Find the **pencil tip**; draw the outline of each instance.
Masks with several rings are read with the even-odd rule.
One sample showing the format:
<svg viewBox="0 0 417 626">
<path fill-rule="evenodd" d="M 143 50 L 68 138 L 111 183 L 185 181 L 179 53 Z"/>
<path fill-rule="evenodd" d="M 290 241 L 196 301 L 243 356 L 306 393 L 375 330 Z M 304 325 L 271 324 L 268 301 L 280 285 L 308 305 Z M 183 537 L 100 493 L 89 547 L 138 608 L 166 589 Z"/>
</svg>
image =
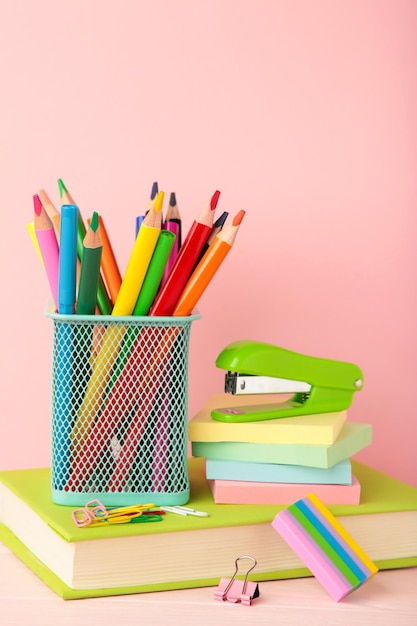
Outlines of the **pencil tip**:
<svg viewBox="0 0 417 626">
<path fill-rule="evenodd" d="M 42 203 L 37 193 L 33 196 L 34 208 L 35 213 L 38 217 L 41 213 L 42 207 Z"/>
<path fill-rule="evenodd" d="M 44 202 L 52 204 L 50 200 L 48 195 L 44 189 L 40 189 L 39 192 L 39 196 L 41 200 L 42 203 L 45 203 Z"/>
<path fill-rule="evenodd" d="M 173 207 L 176 205 L 176 197 L 175 192 L 171 192 L 170 196 L 169 205 Z"/>
<path fill-rule="evenodd" d="M 94 211 L 90 222 L 90 226 L 93 231 L 96 232 L 98 228 L 99 224 L 99 220 L 98 213 Z"/>
<path fill-rule="evenodd" d="M 224 211 L 214 223 L 213 227 L 222 227 L 224 224 L 228 216 L 228 212 L 226 211 Z"/>
<path fill-rule="evenodd" d="M 220 191 L 216 190 L 211 199 L 210 204 L 210 209 L 214 211 L 217 206 L 217 204 L 219 199 L 220 193 Z"/>
<path fill-rule="evenodd" d="M 68 191 L 64 183 L 60 177 L 57 182 L 58 182 L 58 186 L 60 197 L 62 197 L 64 192 L 66 192 Z"/>
<path fill-rule="evenodd" d="M 234 226 L 240 225 L 242 221 L 245 214 L 245 212 L 244 210 L 240 210 L 236 215 L 233 220 L 232 223 Z"/>
<path fill-rule="evenodd" d="M 159 191 L 156 197 L 154 204 L 154 209 L 156 213 L 160 212 L 162 208 L 164 197 L 164 193 L 163 191 Z"/>
<path fill-rule="evenodd" d="M 158 182 L 155 181 L 152 186 L 150 199 L 153 200 L 155 200 L 154 199 L 158 193 L 159 189 L 158 188 Z"/>
</svg>

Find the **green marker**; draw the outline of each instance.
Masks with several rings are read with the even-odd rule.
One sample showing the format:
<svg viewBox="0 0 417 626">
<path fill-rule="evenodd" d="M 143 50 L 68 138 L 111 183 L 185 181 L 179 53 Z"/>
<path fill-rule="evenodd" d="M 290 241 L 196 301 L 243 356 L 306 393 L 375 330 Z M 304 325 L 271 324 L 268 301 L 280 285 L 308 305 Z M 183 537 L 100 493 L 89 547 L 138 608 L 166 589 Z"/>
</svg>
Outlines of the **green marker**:
<svg viewBox="0 0 417 626">
<path fill-rule="evenodd" d="M 164 271 L 176 237 L 174 233 L 165 230 L 161 230 L 150 262 L 133 312 L 134 316 L 145 316 L 147 315 L 155 297 L 159 286 L 161 282 Z"/>
</svg>

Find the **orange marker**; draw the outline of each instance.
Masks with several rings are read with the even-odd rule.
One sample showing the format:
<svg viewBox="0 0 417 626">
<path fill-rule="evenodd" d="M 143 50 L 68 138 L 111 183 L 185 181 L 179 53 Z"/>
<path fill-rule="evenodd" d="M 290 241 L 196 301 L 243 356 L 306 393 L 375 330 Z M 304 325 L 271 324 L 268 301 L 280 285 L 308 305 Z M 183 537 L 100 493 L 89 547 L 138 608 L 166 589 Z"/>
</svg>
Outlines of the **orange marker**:
<svg viewBox="0 0 417 626">
<path fill-rule="evenodd" d="M 189 316 L 196 304 L 222 263 L 224 259 L 232 247 L 241 223 L 245 214 L 245 210 L 240 210 L 234 218 L 231 224 L 223 228 L 216 236 L 189 279 L 180 297 L 173 313 L 173 316 Z"/>
</svg>

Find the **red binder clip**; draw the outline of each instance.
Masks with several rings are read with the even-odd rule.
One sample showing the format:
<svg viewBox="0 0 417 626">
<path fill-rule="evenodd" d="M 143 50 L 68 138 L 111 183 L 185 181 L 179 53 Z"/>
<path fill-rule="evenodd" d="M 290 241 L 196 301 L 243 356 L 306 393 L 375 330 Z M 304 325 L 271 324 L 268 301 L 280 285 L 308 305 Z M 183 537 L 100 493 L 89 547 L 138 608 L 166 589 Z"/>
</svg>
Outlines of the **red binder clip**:
<svg viewBox="0 0 417 626">
<path fill-rule="evenodd" d="M 236 569 L 232 578 L 223 578 L 221 579 L 217 588 L 214 593 L 214 600 L 224 601 L 226 600 L 233 603 L 240 603 L 249 607 L 254 599 L 260 596 L 258 583 L 249 582 L 248 579 L 249 573 L 253 570 L 257 563 L 255 558 L 248 556 L 241 556 L 236 559 L 235 564 Z M 250 559 L 253 563 L 252 567 L 247 571 L 244 580 L 235 579 L 238 573 L 239 566 L 238 562 L 243 559 Z"/>
</svg>

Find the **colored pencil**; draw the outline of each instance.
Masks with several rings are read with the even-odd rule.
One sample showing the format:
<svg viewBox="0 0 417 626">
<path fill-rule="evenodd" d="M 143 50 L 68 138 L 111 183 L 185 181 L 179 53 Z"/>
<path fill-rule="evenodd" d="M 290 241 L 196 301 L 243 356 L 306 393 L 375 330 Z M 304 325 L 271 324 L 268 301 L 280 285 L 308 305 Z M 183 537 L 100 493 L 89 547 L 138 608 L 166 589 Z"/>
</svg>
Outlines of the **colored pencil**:
<svg viewBox="0 0 417 626">
<path fill-rule="evenodd" d="M 164 192 L 160 191 L 158 194 L 154 204 L 147 214 L 142 224 L 137 237 L 127 266 L 113 310 L 113 315 L 124 316 L 132 314 L 150 262 L 160 233 L 160 214 L 162 207 Z"/>
<path fill-rule="evenodd" d="M 219 198 L 220 192 L 216 191 L 213 195 L 210 202 L 199 215 L 193 223 L 181 248 L 171 271 L 149 312 L 150 316 L 167 316 L 172 315 L 180 295 L 183 290 L 196 260 L 204 244 L 207 240 L 211 232 L 214 218 L 214 214 Z"/>
<path fill-rule="evenodd" d="M 97 293 L 100 271 L 100 265 L 102 253 L 102 241 L 100 231 L 98 214 L 95 211 L 83 242 L 83 250 L 76 313 L 80 315 L 93 315 L 96 309 Z"/>
<path fill-rule="evenodd" d="M 175 234 L 176 240 L 169 257 L 162 277 L 161 285 L 164 285 L 171 271 L 177 257 L 182 244 L 182 222 L 180 216 L 175 193 L 171 191 L 169 204 L 162 228 Z"/>
<path fill-rule="evenodd" d="M 169 203 L 165 217 L 163 228 L 166 230 L 171 230 L 171 225 L 176 223 L 177 227 L 178 235 L 176 232 L 178 238 L 177 245 L 179 251 L 182 245 L 182 222 L 177 201 L 175 192 L 171 192 L 170 197 Z"/>
<path fill-rule="evenodd" d="M 99 222 L 100 231 L 102 242 L 102 248 L 101 267 L 103 271 L 104 277 L 112 304 L 116 301 L 122 280 L 121 275 L 115 255 L 102 217 L 100 214 L 98 218 Z M 86 221 L 90 224 L 90 219 Z"/>
<path fill-rule="evenodd" d="M 147 208 L 145 212 L 145 215 L 151 210 L 153 206 L 157 196 L 159 192 L 158 182 L 156 181 L 154 182 L 153 182 L 149 199 Z"/>
<path fill-rule="evenodd" d="M 112 371 L 122 345 L 124 336 L 128 327 L 124 325 L 112 325 L 107 327 L 103 337 L 99 353 L 93 368 L 92 374 L 88 383 L 83 401 L 79 410 L 71 435 L 74 450 L 80 450 L 89 435 L 99 409 L 106 394 L 106 387 L 110 379 Z M 148 213 L 137 237 L 134 246 L 118 295 L 112 311 L 112 316 L 128 316 L 132 314 L 141 287 L 160 232 L 158 213 L 162 209 L 163 192 L 159 192 L 155 204 Z"/>
<path fill-rule="evenodd" d="M 196 269 L 191 276 L 180 297 L 173 313 L 174 316 L 186 316 L 190 314 L 232 247 L 241 223 L 246 212 L 241 209 L 234 218 L 231 225 L 226 227 L 217 234 Z"/>
<path fill-rule="evenodd" d="M 154 182 L 151 189 L 151 192 L 147 208 L 144 215 L 137 216 L 136 221 L 136 237 L 137 237 L 140 227 L 146 215 L 152 207 L 153 205 L 154 200 L 155 200 L 159 190 L 158 187 L 158 182 Z"/>
<path fill-rule="evenodd" d="M 55 307 L 58 308 L 58 282 L 59 260 L 59 248 L 52 222 L 45 210 L 38 195 L 36 193 L 33 198 L 34 204 L 34 230 L 44 264 Z"/>
<path fill-rule="evenodd" d="M 59 259 L 58 292 L 58 312 L 67 315 L 73 315 L 76 298 L 76 279 L 77 257 L 77 236 L 78 206 L 72 205 L 62 205 L 61 209 L 60 230 Z"/>
<path fill-rule="evenodd" d="M 59 243 L 60 233 L 60 214 L 59 212 L 52 202 L 44 189 L 41 189 L 38 194 L 43 206 L 52 222 L 57 240 Z M 72 202 L 68 204 L 76 204 Z"/>
<path fill-rule="evenodd" d="M 104 283 L 102 276 L 100 274 L 97 295 L 97 304 L 102 315 L 110 315 L 112 310 L 112 304 Z M 82 260 L 84 238 L 86 234 L 86 230 L 80 210 L 78 213 L 77 236 L 77 252 L 80 263 Z M 61 201 L 61 202 L 71 204 L 76 204 L 73 198 L 62 180 L 63 179 L 58 179 L 58 185 Z"/>
<path fill-rule="evenodd" d="M 229 214 L 226 210 L 214 222 L 212 230 L 208 239 L 204 245 L 196 261 L 190 274 L 191 275 L 196 268 L 199 263 L 216 236 L 222 229 L 226 221 Z"/>
</svg>

